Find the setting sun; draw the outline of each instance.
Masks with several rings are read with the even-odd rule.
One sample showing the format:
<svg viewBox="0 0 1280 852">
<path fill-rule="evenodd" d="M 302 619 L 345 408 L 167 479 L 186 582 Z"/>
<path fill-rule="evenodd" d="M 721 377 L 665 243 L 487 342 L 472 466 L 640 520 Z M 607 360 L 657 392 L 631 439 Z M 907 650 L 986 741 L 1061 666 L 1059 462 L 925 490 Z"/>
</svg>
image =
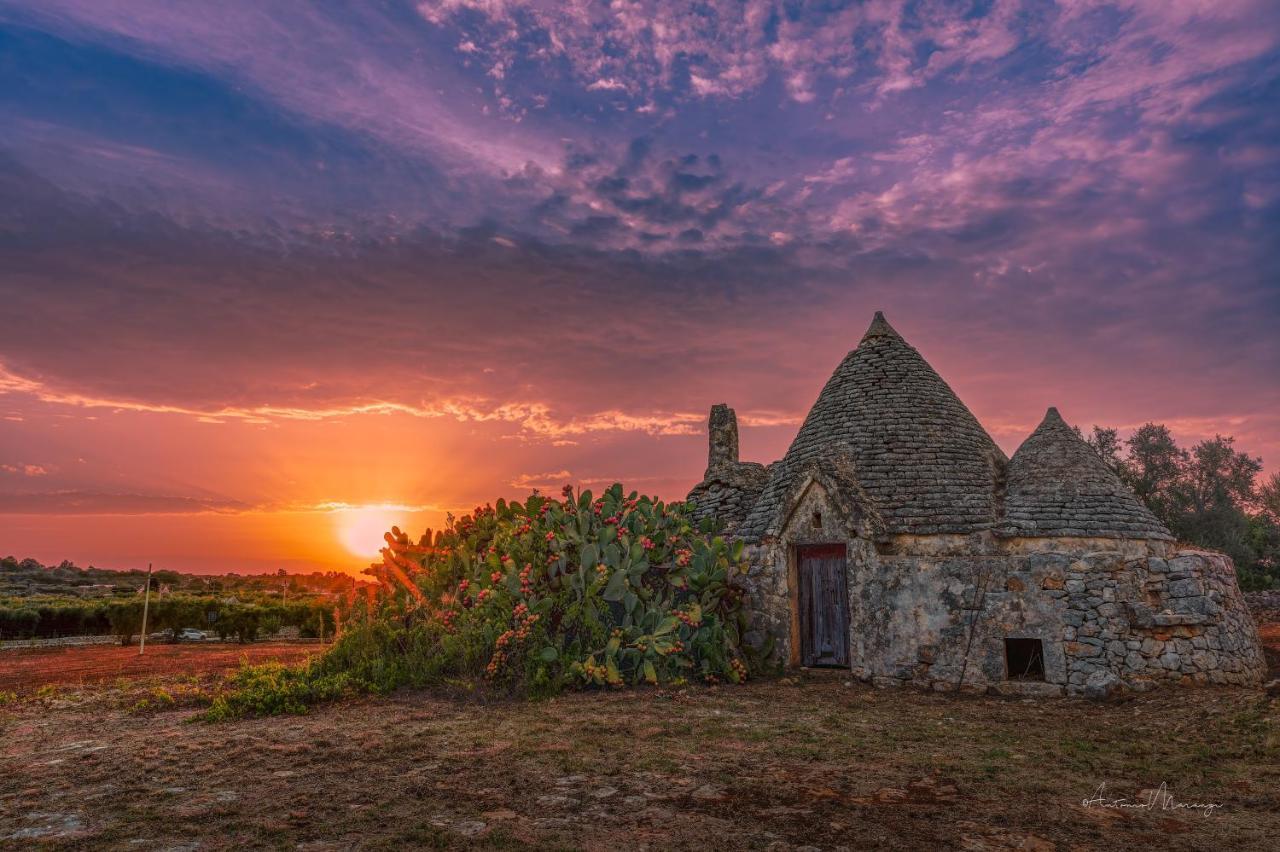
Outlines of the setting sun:
<svg viewBox="0 0 1280 852">
<path fill-rule="evenodd" d="M 383 535 L 395 525 L 405 523 L 404 517 L 407 513 L 403 507 L 378 505 L 378 506 L 355 507 L 336 511 L 334 521 L 337 537 L 346 549 L 354 556 L 372 558 L 377 556 L 379 551 L 384 545 Z"/>
</svg>

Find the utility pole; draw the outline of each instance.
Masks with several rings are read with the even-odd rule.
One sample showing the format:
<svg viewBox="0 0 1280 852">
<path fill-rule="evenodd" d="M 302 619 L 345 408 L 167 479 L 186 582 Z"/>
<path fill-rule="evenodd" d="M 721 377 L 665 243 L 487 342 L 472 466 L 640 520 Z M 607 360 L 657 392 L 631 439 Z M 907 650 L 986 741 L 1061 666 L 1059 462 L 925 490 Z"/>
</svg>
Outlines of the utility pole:
<svg viewBox="0 0 1280 852">
<path fill-rule="evenodd" d="M 152 564 L 148 562 L 148 571 L 144 596 L 144 608 L 141 631 L 139 656 L 141 656 L 145 649 L 145 644 L 149 603 L 149 595 L 152 576 Z"/>
</svg>

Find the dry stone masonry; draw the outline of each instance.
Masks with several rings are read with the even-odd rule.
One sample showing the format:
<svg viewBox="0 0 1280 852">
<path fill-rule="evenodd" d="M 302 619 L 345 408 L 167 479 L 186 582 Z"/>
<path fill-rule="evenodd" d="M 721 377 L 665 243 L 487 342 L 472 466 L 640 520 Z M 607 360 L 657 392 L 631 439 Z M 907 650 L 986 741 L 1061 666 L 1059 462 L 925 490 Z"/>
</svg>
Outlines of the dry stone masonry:
<svg viewBox="0 0 1280 852">
<path fill-rule="evenodd" d="M 1257 623 L 1265 623 L 1280 621 L 1280 589 L 1274 590 L 1253 591 L 1245 594 L 1247 604 Z"/>
<path fill-rule="evenodd" d="M 996 519 L 997 481 L 1005 456 L 940 376 L 877 314 L 859 346 L 844 359 L 822 391 L 784 458 L 771 468 L 770 480 L 743 527 L 744 536 L 776 536 L 782 498 L 789 484 L 811 463 L 834 454 L 843 457 L 856 469 L 859 485 L 875 503 L 890 532 L 925 534 L 972 531 L 992 528 Z"/>
<path fill-rule="evenodd" d="M 1062 419 L 1056 408 L 1050 408 L 1041 424 L 1016 452 L 1008 467 L 1007 486 L 1001 530 L 1005 535 L 1023 535 L 1071 537 L 1103 536 L 1167 541 L 1172 538 L 1150 511 L 1123 485 L 1092 448 L 1082 441 Z"/>
<path fill-rule="evenodd" d="M 694 516 L 698 521 L 711 516 L 725 524 L 735 526 L 742 521 L 757 499 L 768 478 L 768 470 L 759 463 L 744 463 L 739 461 L 738 431 L 735 412 L 723 403 L 712 407 L 709 422 L 709 464 L 703 480 L 689 496 L 695 505 Z"/>
<path fill-rule="evenodd" d="M 836 368 L 783 459 L 767 467 L 739 461 L 736 418 L 725 404 L 711 409 L 709 469 L 689 496 L 699 517 L 717 517 L 727 534 L 748 544 L 750 601 L 756 615 L 751 642 L 771 646 L 779 664 L 794 665 L 817 658 L 825 624 L 847 624 L 848 659 L 854 676 L 881 685 L 910 684 L 938 690 L 1105 696 L 1167 684 L 1260 684 L 1265 670 L 1257 632 L 1227 556 L 1175 547 L 1171 535 L 1053 408 L 1011 459 L 1007 459 L 962 402 L 921 356 L 878 313 L 860 343 Z M 830 554 L 832 544 L 845 547 L 844 588 L 831 593 L 829 576 L 822 587 L 826 599 L 814 601 L 806 553 Z"/>
</svg>

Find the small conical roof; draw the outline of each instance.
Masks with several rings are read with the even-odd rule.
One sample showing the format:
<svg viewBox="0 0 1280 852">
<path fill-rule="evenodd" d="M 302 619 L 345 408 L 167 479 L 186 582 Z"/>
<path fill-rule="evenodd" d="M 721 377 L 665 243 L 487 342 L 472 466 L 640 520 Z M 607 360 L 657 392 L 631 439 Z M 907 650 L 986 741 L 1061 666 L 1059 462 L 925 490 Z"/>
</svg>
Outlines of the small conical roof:
<svg viewBox="0 0 1280 852">
<path fill-rule="evenodd" d="M 1172 540 L 1170 533 L 1073 428 L 1062 419 L 1056 408 L 1049 408 L 1042 422 L 1018 449 L 1009 464 L 1004 514 L 999 533 L 1012 536 L 1049 537 L 1065 536 Z"/>
<path fill-rule="evenodd" d="M 782 504 L 793 480 L 818 459 L 836 458 L 851 471 L 882 518 L 887 533 L 967 533 L 992 527 L 996 519 L 995 498 L 997 473 L 1006 458 L 962 402 L 916 350 L 904 341 L 879 311 L 856 348 L 846 356 L 826 384 L 784 458 L 772 467 L 770 479 L 739 533 L 745 538 L 755 539 L 779 534 Z"/>
</svg>

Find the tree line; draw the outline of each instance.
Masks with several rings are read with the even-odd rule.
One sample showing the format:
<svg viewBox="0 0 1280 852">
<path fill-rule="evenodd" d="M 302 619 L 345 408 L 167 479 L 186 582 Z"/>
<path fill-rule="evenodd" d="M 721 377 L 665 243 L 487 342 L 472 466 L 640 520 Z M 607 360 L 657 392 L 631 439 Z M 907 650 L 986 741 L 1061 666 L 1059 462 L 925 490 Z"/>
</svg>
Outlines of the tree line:
<svg viewBox="0 0 1280 852">
<path fill-rule="evenodd" d="M 302 637 L 331 636 L 334 631 L 333 602 L 319 597 L 286 602 L 267 600 L 229 600 L 206 596 L 167 595 L 150 599 L 147 615 L 147 632 L 193 628 L 212 631 L 224 641 L 231 639 L 248 644 L 263 635 L 272 635 L 286 627 L 296 627 Z M 86 635 L 116 635 L 123 644 L 131 644 L 141 631 L 144 601 L 141 595 L 125 599 L 21 598 L 0 598 L 0 640 L 26 639 Z"/>
<path fill-rule="evenodd" d="M 70 595 L 80 597 L 128 597 L 144 586 L 147 576 L 145 567 L 121 570 L 78 566 L 66 560 L 57 565 L 43 565 L 34 558 L 0 557 L 0 596 Z M 172 592 L 199 595 L 233 594 L 238 595 L 258 594 L 287 596 L 320 595 L 347 595 L 368 583 L 343 572 L 335 571 L 300 573 L 289 573 L 282 569 L 272 574 L 242 574 L 199 575 L 158 568 L 152 576 L 153 589 L 165 588 Z"/>
<path fill-rule="evenodd" d="M 1180 541 L 1222 551 L 1234 560 L 1242 589 L 1280 588 L 1280 472 L 1260 482 L 1263 460 L 1236 449 L 1233 437 L 1216 436 L 1186 449 L 1178 445 L 1167 426 L 1148 422 L 1122 441 L 1116 429 L 1096 426 L 1086 440 L 1125 484 L 1129 486 Z"/>
</svg>

